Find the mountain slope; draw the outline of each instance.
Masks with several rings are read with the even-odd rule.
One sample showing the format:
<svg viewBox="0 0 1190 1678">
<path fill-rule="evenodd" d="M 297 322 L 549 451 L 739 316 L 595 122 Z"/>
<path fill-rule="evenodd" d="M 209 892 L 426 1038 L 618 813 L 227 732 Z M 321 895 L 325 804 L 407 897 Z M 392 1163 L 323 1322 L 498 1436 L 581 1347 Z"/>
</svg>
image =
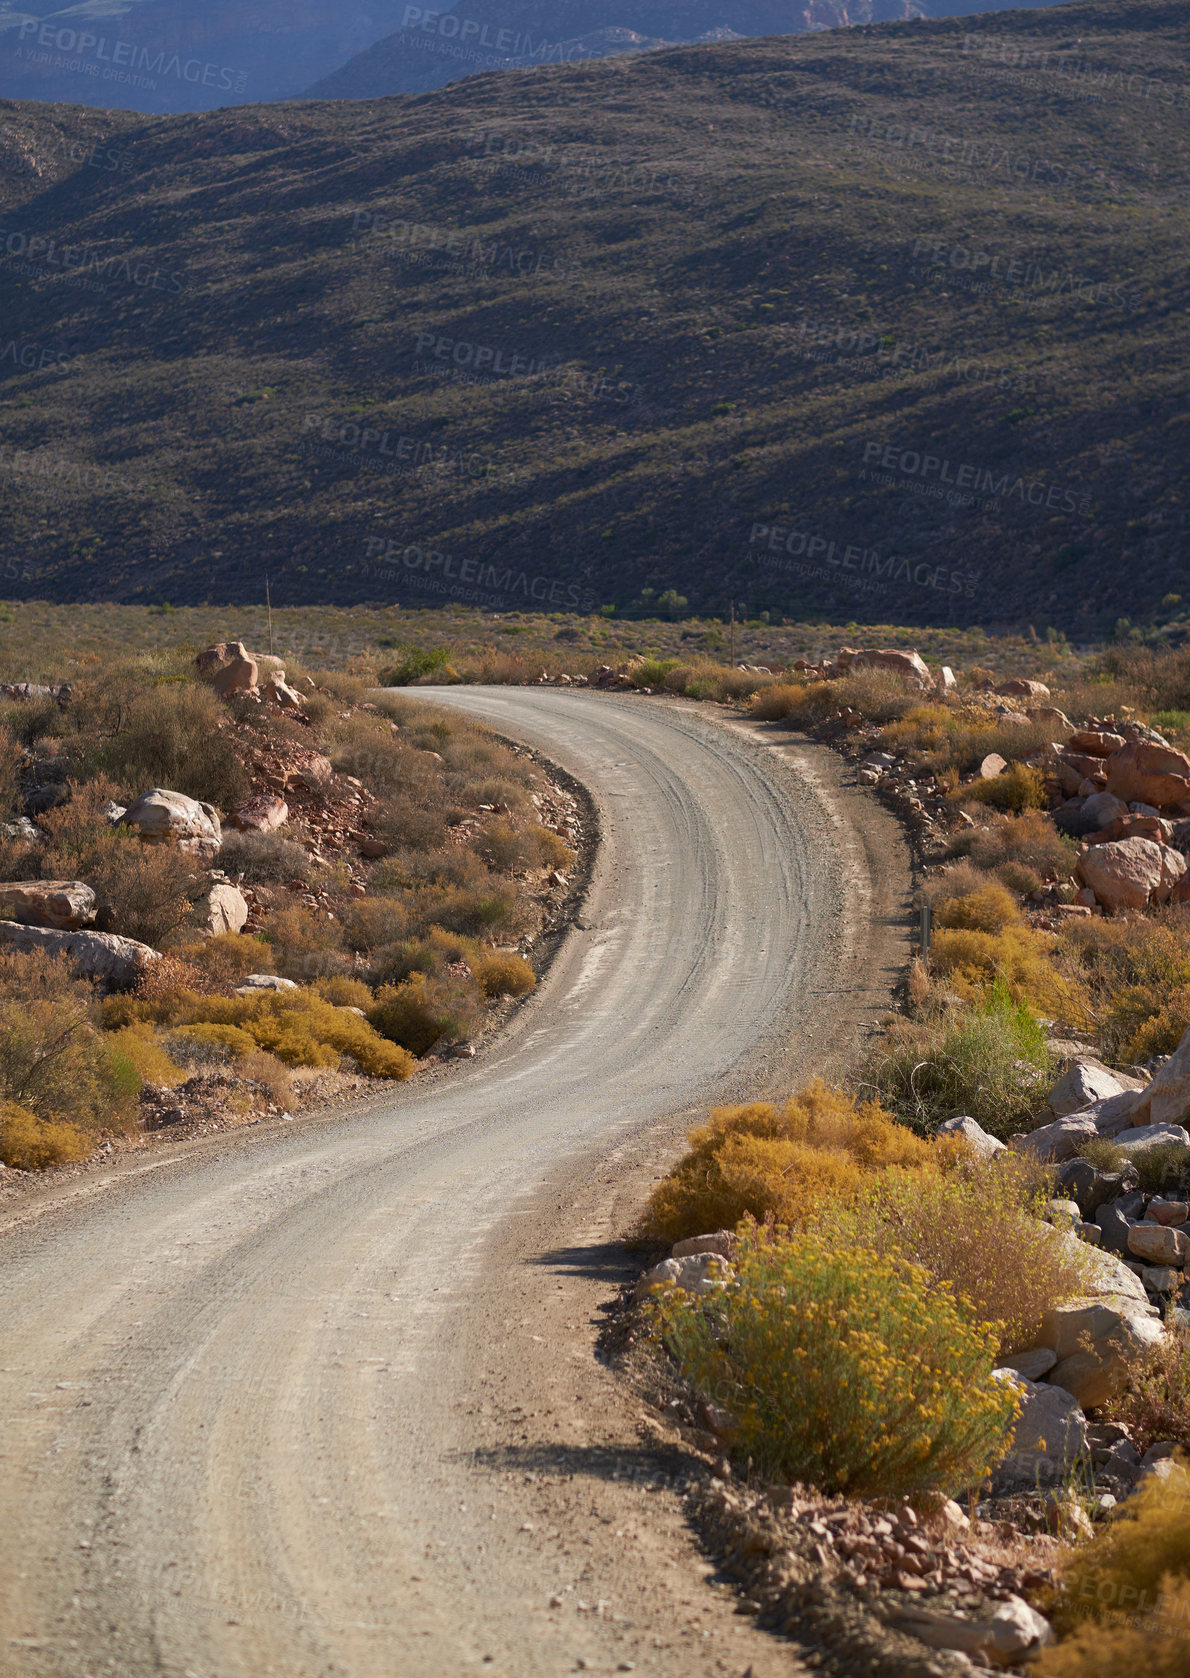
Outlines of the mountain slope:
<svg viewBox="0 0 1190 1678">
<path fill-rule="evenodd" d="M 1122 2 L 677 50 L 470 80 L 418 99 L 257 108 L 168 120 L 9 105 L 4 112 L 0 356 L 0 571 L 12 596 L 259 600 L 268 571 L 275 600 L 533 600 L 564 608 L 673 589 L 708 611 L 746 600 L 753 609 L 941 624 L 1031 622 L 1085 631 L 1146 614 L 1180 586 L 1190 531 L 1187 366 L 1187 64 L 1181 5 Z"/>
</svg>

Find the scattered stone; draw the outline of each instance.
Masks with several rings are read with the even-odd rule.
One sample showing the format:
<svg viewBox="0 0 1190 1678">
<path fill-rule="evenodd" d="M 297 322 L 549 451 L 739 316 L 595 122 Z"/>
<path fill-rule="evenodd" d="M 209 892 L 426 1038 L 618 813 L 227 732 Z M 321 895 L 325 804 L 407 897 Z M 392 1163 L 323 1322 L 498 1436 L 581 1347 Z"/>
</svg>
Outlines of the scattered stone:
<svg viewBox="0 0 1190 1678">
<path fill-rule="evenodd" d="M 1149 1293 L 1167 1293 L 1183 1281 L 1182 1271 L 1167 1267 L 1143 1266 L 1140 1277 Z"/>
<path fill-rule="evenodd" d="M 838 653 L 836 664 L 839 674 L 862 669 L 884 669 L 900 676 L 910 685 L 924 689 L 932 686 L 932 678 L 928 667 L 917 652 L 891 649 L 856 649 L 842 648 Z"/>
<path fill-rule="evenodd" d="M 1181 1124 L 1190 1117 L 1190 1030 L 1184 1035 L 1171 1055 L 1164 1061 L 1144 1093 L 1143 1104 L 1137 1104 L 1136 1117 L 1140 1122 Z"/>
<path fill-rule="evenodd" d="M 238 995 L 251 995 L 263 991 L 295 990 L 299 987 L 295 981 L 273 974 L 251 974 L 245 976 L 234 993 Z"/>
<path fill-rule="evenodd" d="M 1156 1147 L 1171 1145 L 1190 1146 L 1190 1133 L 1183 1126 L 1174 1124 L 1150 1124 L 1122 1131 L 1114 1139 L 1117 1146 L 1131 1152 L 1144 1152 Z"/>
<path fill-rule="evenodd" d="M 297 785 L 312 793 L 321 793 L 331 784 L 334 774 L 333 767 L 329 759 L 320 754 L 313 753 L 309 759 L 298 767 L 294 773 L 293 778 Z"/>
<path fill-rule="evenodd" d="M 274 794 L 262 794 L 239 805 L 230 819 L 232 825 L 241 830 L 265 833 L 272 831 L 281 826 L 289 818 L 289 808 L 284 798 Z"/>
<path fill-rule="evenodd" d="M 258 665 L 241 642 L 215 644 L 196 656 L 195 663 L 199 676 L 209 681 L 219 695 L 225 697 L 237 693 L 253 694 L 257 691 Z"/>
<path fill-rule="evenodd" d="M 1081 1114 L 1056 1119 L 1035 1129 L 1015 1143 L 1017 1151 L 1031 1154 L 1046 1163 L 1059 1163 L 1076 1156 L 1087 1142 L 1097 1140 L 1100 1134 L 1094 1122 Z"/>
<path fill-rule="evenodd" d="M 22 924 L 62 930 L 78 930 L 93 923 L 96 913 L 96 901 L 93 889 L 81 881 L 34 881 L 0 884 L 0 914 L 11 912 L 16 920 Z"/>
<path fill-rule="evenodd" d="M 1126 1301 L 1110 1302 L 1100 1299 L 1074 1301 L 1046 1311 L 1037 1340 L 1056 1352 L 1059 1361 L 1047 1377 L 1051 1386 L 1068 1391 L 1083 1410 L 1098 1406 L 1122 1390 L 1131 1367 L 1164 1336 L 1161 1323 Z"/>
<path fill-rule="evenodd" d="M 1182 1201 L 1169 1201 L 1160 1196 L 1154 1196 L 1150 1201 L 1145 1216 L 1156 1222 L 1168 1226 L 1178 1226 L 1186 1223 L 1190 1215 L 1190 1205 Z"/>
<path fill-rule="evenodd" d="M 979 778 L 988 779 L 996 778 L 1004 773 L 1008 768 L 1007 760 L 998 753 L 993 752 L 987 754 L 980 763 L 978 771 Z"/>
</svg>

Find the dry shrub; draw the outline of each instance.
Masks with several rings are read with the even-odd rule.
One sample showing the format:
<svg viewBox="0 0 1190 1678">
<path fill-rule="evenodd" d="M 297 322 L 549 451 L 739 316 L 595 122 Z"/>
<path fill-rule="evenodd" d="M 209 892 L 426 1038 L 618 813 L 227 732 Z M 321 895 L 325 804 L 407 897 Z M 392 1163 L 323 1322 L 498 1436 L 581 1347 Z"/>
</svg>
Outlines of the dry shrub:
<svg viewBox="0 0 1190 1678">
<path fill-rule="evenodd" d="M 795 1235 L 744 1230 L 738 1245 L 735 1275 L 708 1311 L 705 1300 L 674 1290 L 655 1307 L 655 1326 L 692 1391 L 726 1411 L 733 1420 L 732 1452 L 766 1479 L 814 1485 L 831 1494 L 895 1497 L 930 1488 L 950 1492 L 978 1483 L 1001 1454 L 1018 1409 L 1012 1388 L 991 1378 L 995 1339 L 986 1325 L 971 1322 L 949 1292 L 906 1261 L 821 1234 Z"/>
<path fill-rule="evenodd" d="M 989 884 L 989 876 L 980 869 L 965 861 L 958 861 L 948 865 L 935 874 L 927 875 L 922 883 L 922 894 L 934 908 L 947 898 L 960 897 L 982 890 Z"/>
<path fill-rule="evenodd" d="M 522 996 L 534 988 L 537 979 L 530 964 L 517 954 L 481 953 L 471 957 L 472 973 L 483 994 L 489 998 L 507 995 Z"/>
<path fill-rule="evenodd" d="M 1078 848 L 1074 841 L 1060 834 L 1043 811 L 1028 809 L 1019 814 L 993 817 L 986 826 L 966 830 L 952 839 L 949 849 L 952 855 L 969 857 L 976 866 L 990 872 L 1006 864 L 1016 864 L 1034 872 L 1042 878 L 1066 879 L 1072 871 Z"/>
<path fill-rule="evenodd" d="M 377 1034 L 366 1020 L 347 1008 L 337 1008 L 308 988 L 283 992 L 265 992 L 243 997 L 221 997 L 185 991 L 149 998 L 111 998 L 103 1005 L 109 1024 L 125 1024 L 129 1015 L 179 1029 L 202 1040 L 222 1042 L 238 1052 L 250 1052 L 239 1032 L 245 1033 L 255 1047 L 267 1050 L 290 1065 L 334 1067 L 340 1054 L 349 1054 L 367 1075 L 385 1078 L 406 1078 L 414 1068 L 412 1057 Z"/>
<path fill-rule="evenodd" d="M 0 1161 L 9 1168 L 28 1171 L 45 1169 L 58 1165 L 74 1163 L 88 1157 L 94 1148 L 93 1140 L 76 1127 L 67 1123 L 41 1119 L 37 1115 L 13 1102 L 0 1102 Z"/>
<path fill-rule="evenodd" d="M 410 916 L 407 908 L 396 899 L 385 896 L 358 899 L 347 907 L 343 916 L 343 930 L 348 948 L 354 951 L 368 954 L 399 942 L 407 936 L 410 925 Z"/>
<path fill-rule="evenodd" d="M 1152 1480 L 1130 1498 L 1115 1520 L 1100 1527 L 1091 1541 L 1067 1552 L 1062 1569 L 1062 1588 L 1050 1613 L 1063 1640 L 1044 1651 L 1036 1669 L 1043 1678 L 1182 1678 L 1190 1668 L 1190 1474 L 1180 1462 L 1168 1480 Z"/>
<path fill-rule="evenodd" d="M 224 834 L 223 844 L 219 854 L 219 867 L 232 876 L 242 874 L 247 884 L 286 883 L 296 879 L 307 882 L 314 870 L 313 859 L 303 847 L 275 832 L 264 834 L 227 829 Z"/>
<path fill-rule="evenodd" d="M 6 816 L 15 810 L 18 802 L 20 785 L 19 777 L 20 753 L 16 741 L 8 728 L 0 724 L 0 813 Z"/>
<path fill-rule="evenodd" d="M 225 1063 L 230 1059 L 239 1060 L 257 1051 L 256 1040 L 250 1033 L 235 1025 L 197 1021 L 167 1035 L 167 1043 L 171 1054 L 189 1064 Z M 203 1052 L 195 1053 L 195 1044 Z"/>
<path fill-rule="evenodd" d="M 259 1087 L 273 1105 L 287 1110 L 295 1101 L 295 1086 L 288 1068 L 273 1055 L 254 1048 L 240 1059 L 237 1069 L 240 1076 L 248 1082 Z"/>
<path fill-rule="evenodd" d="M 147 1022 L 138 1021 L 112 1032 L 109 1036 L 110 1046 L 132 1064 L 141 1083 L 159 1087 L 172 1087 L 183 1081 L 186 1075 L 184 1069 L 175 1063 L 153 1026 Z"/>
<path fill-rule="evenodd" d="M 378 808 L 373 810 L 369 818 L 369 830 L 389 848 L 435 849 L 443 843 L 449 823 L 449 813 L 443 808 L 428 808 L 412 799 L 406 791 L 382 799 Z"/>
<path fill-rule="evenodd" d="M 808 716 L 812 702 L 809 696 L 809 683 L 775 683 L 769 684 L 755 693 L 749 710 L 753 718 L 764 721 L 801 720 L 803 716 Z"/>
<path fill-rule="evenodd" d="M 316 993 L 336 1007 L 356 1007 L 366 1010 L 373 1002 L 372 990 L 363 981 L 346 975 L 333 975 L 316 981 L 313 987 Z"/>
<path fill-rule="evenodd" d="M 1019 762 L 1011 764 L 1001 775 L 979 779 L 956 789 L 947 795 L 953 802 L 982 804 L 999 810 L 1019 812 L 1029 809 L 1046 810 L 1049 801 L 1045 791 L 1044 778 L 1040 769 Z"/>
<path fill-rule="evenodd" d="M 170 953 L 174 961 L 186 964 L 184 973 L 175 969 L 163 976 L 168 988 L 192 988 L 220 993 L 233 991 L 249 974 L 274 972 L 273 948 L 259 935 L 228 932 L 175 947 Z M 147 975 L 140 988 L 143 995 L 145 984 L 152 983 Z"/>
<path fill-rule="evenodd" d="M 42 878 L 79 879 L 90 885 L 96 894 L 99 927 L 156 947 L 193 924 L 193 901 L 202 888 L 198 865 L 193 858 L 168 845 L 145 845 L 127 828 L 113 826 L 106 817 L 106 807 L 119 790 L 113 782 L 102 777 L 86 784 L 70 782 L 70 800 L 45 813 L 38 822 L 49 837 L 41 858 Z"/>
<path fill-rule="evenodd" d="M 559 836 L 538 825 L 523 829 L 514 828 L 508 821 L 498 819 L 490 821 L 475 834 L 474 848 L 487 864 L 498 873 L 508 874 L 546 865 L 557 868 L 566 868 L 574 862 L 574 855 Z"/>
<path fill-rule="evenodd" d="M 479 1023 L 481 1006 L 475 984 L 446 975 L 430 975 L 415 971 L 402 984 L 380 986 L 368 1015 L 369 1023 L 386 1038 L 420 1057 L 441 1040 L 460 1041 L 471 1036 Z"/>
<path fill-rule="evenodd" d="M 877 1102 L 858 1102 L 855 1097 L 815 1081 L 780 1110 L 767 1102 L 713 1109 L 709 1124 L 690 1133 L 690 1151 L 653 1191 L 642 1232 L 665 1243 L 737 1224 L 746 1216 L 790 1225 L 806 1217 L 820 1195 L 842 1200 L 861 1193 L 865 1173 L 889 1164 L 924 1170 L 938 1161 L 938 1151 L 889 1116 Z"/>
<path fill-rule="evenodd" d="M 1134 1444 L 1142 1455 L 1157 1441 L 1173 1440 L 1184 1448 L 1190 1448 L 1190 1337 L 1184 1327 L 1173 1329 L 1147 1353 L 1142 1362 L 1131 1369 L 1126 1390 L 1108 1402 L 1105 1412 L 1106 1418 L 1128 1426 Z"/>
<path fill-rule="evenodd" d="M 1094 917 L 1074 921 L 1062 931 L 1054 955 L 1055 964 L 1070 985 L 1085 993 L 1088 1013 L 1108 1058 L 1117 1064 L 1139 1064 L 1155 1055 L 1172 1052 L 1190 1025 L 1190 905 L 1171 905 L 1154 914 L 1137 914 L 1110 919 Z"/>
<path fill-rule="evenodd" d="M 235 730 L 224 725 L 228 720 L 217 696 L 206 686 L 190 680 L 171 680 L 153 685 L 143 670 L 119 669 L 76 685 L 69 715 L 78 733 L 71 750 L 88 779 L 101 774 L 117 782 L 125 804 L 152 787 L 166 787 L 226 810 L 246 795 L 249 782 Z"/>
<path fill-rule="evenodd" d="M 835 1227 L 851 1229 L 857 1243 L 899 1255 L 923 1267 L 933 1279 L 949 1284 L 979 1321 L 992 1323 L 998 1338 L 998 1356 L 1008 1356 L 1034 1345 L 1044 1311 L 1087 1290 L 1087 1271 L 1078 1254 L 1039 1218 L 1039 1202 L 1052 1190 L 1039 1186 L 1038 1173 L 1015 1161 L 1003 1159 L 943 1174 L 883 1172 L 858 1209 L 827 1212 Z"/>
<path fill-rule="evenodd" d="M 344 951 L 343 932 L 339 922 L 327 919 L 324 914 L 300 904 L 277 911 L 269 917 L 262 930 L 272 950 L 277 974 L 298 981 L 308 981 L 348 970 L 351 961 Z"/>
<path fill-rule="evenodd" d="M 41 1120 L 66 1122 L 87 1130 L 124 1126 L 131 1119 L 140 1083 L 133 1063 L 94 1026 L 91 1005 L 76 989 L 57 996 L 0 1001 L 0 1098 L 32 1110 Z"/>
<path fill-rule="evenodd" d="M 1009 760 L 1023 758 L 1048 742 L 1051 732 L 1045 724 L 1003 724 L 978 708 L 957 708 L 921 703 L 882 730 L 879 743 L 887 749 L 912 758 L 918 764 L 940 775 L 946 771 L 971 772 L 992 751 Z"/>
<path fill-rule="evenodd" d="M 1021 926 L 1022 917 L 1015 899 L 1003 886 L 983 883 L 974 891 L 945 898 L 937 904 L 934 912 L 937 925 L 943 928 L 961 929 L 997 934 L 1009 928 Z"/>
</svg>

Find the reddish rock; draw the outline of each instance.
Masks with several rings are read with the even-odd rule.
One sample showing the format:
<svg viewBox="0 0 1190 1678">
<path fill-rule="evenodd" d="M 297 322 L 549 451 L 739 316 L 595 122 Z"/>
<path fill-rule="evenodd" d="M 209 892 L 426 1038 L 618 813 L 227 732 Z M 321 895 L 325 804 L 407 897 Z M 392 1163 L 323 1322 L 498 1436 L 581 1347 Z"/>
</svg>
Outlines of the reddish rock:
<svg viewBox="0 0 1190 1678">
<path fill-rule="evenodd" d="M 1072 733 L 1068 745 L 1073 751 L 1097 758 L 1107 758 L 1124 747 L 1127 743 L 1122 735 L 1091 730 L 1083 730 Z"/>
<path fill-rule="evenodd" d="M 289 809 L 285 800 L 278 796 L 262 795 L 247 801 L 238 807 L 230 819 L 232 825 L 242 830 L 265 833 L 275 830 L 288 819 Z"/>
<path fill-rule="evenodd" d="M 197 655 L 195 662 L 199 675 L 206 679 L 223 698 L 234 693 L 251 693 L 256 691 L 258 676 L 258 665 L 241 642 L 216 644 Z"/>
<path fill-rule="evenodd" d="M 998 685 L 995 690 L 999 694 L 1006 697 L 1047 698 L 1051 695 L 1047 685 L 1039 681 L 1023 678 L 1012 678 Z"/>
<path fill-rule="evenodd" d="M 78 930 L 93 922 L 96 914 L 95 894 L 91 887 L 80 881 L 34 881 L 0 884 L 0 912 L 11 911 L 15 920 L 21 924 L 64 930 Z"/>
<path fill-rule="evenodd" d="M 1158 807 L 1176 804 L 1190 796 L 1190 757 L 1174 748 L 1160 746 L 1148 741 L 1132 741 L 1107 759 L 1107 789 L 1127 803 L 1142 802 Z"/>
<path fill-rule="evenodd" d="M 1139 908 L 1151 902 L 1159 903 L 1167 901 L 1173 888 L 1186 871 L 1186 860 L 1170 847 L 1145 838 L 1130 838 L 1089 846 L 1081 853 L 1076 866 L 1076 877 L 1094 892 L 1097 901 L 1110 911 L 1126 907 Z"/>
</svg>

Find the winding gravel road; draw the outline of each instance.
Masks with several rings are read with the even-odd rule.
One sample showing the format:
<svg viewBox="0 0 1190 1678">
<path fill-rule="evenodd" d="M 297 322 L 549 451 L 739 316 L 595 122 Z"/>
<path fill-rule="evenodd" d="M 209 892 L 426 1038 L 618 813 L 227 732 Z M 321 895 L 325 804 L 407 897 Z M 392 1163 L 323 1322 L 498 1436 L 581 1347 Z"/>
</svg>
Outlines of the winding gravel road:
<svg viewBox="0 0 1190 1678">
<path fill-rule="evenodd" d="M 839 1063 L 875 1021 L 903 958 L 908 871 L 897 827 L 823 750 L 680 703 L 552 690 L 454 689 L 437 696 L 548 754 L 586 784 L 598 803 L 603 841 L 584 912 L 540 987 L 486 1052 L 346 1112 L 176 1145 L 0 1202 L 0 1673 L 52 1678 L 259 1678 L 416 1678 L 632 1670 L 662 1678 L 797 1671 L 793 1654 L 733 1611 L 681 1519 L 681 1460 L 624 1385 L 593 1355 L 600 1310 L 632 1267 L 617 1240 L 706 1099 L 784 1087 L 795 1075 Z"/>
</svg>

